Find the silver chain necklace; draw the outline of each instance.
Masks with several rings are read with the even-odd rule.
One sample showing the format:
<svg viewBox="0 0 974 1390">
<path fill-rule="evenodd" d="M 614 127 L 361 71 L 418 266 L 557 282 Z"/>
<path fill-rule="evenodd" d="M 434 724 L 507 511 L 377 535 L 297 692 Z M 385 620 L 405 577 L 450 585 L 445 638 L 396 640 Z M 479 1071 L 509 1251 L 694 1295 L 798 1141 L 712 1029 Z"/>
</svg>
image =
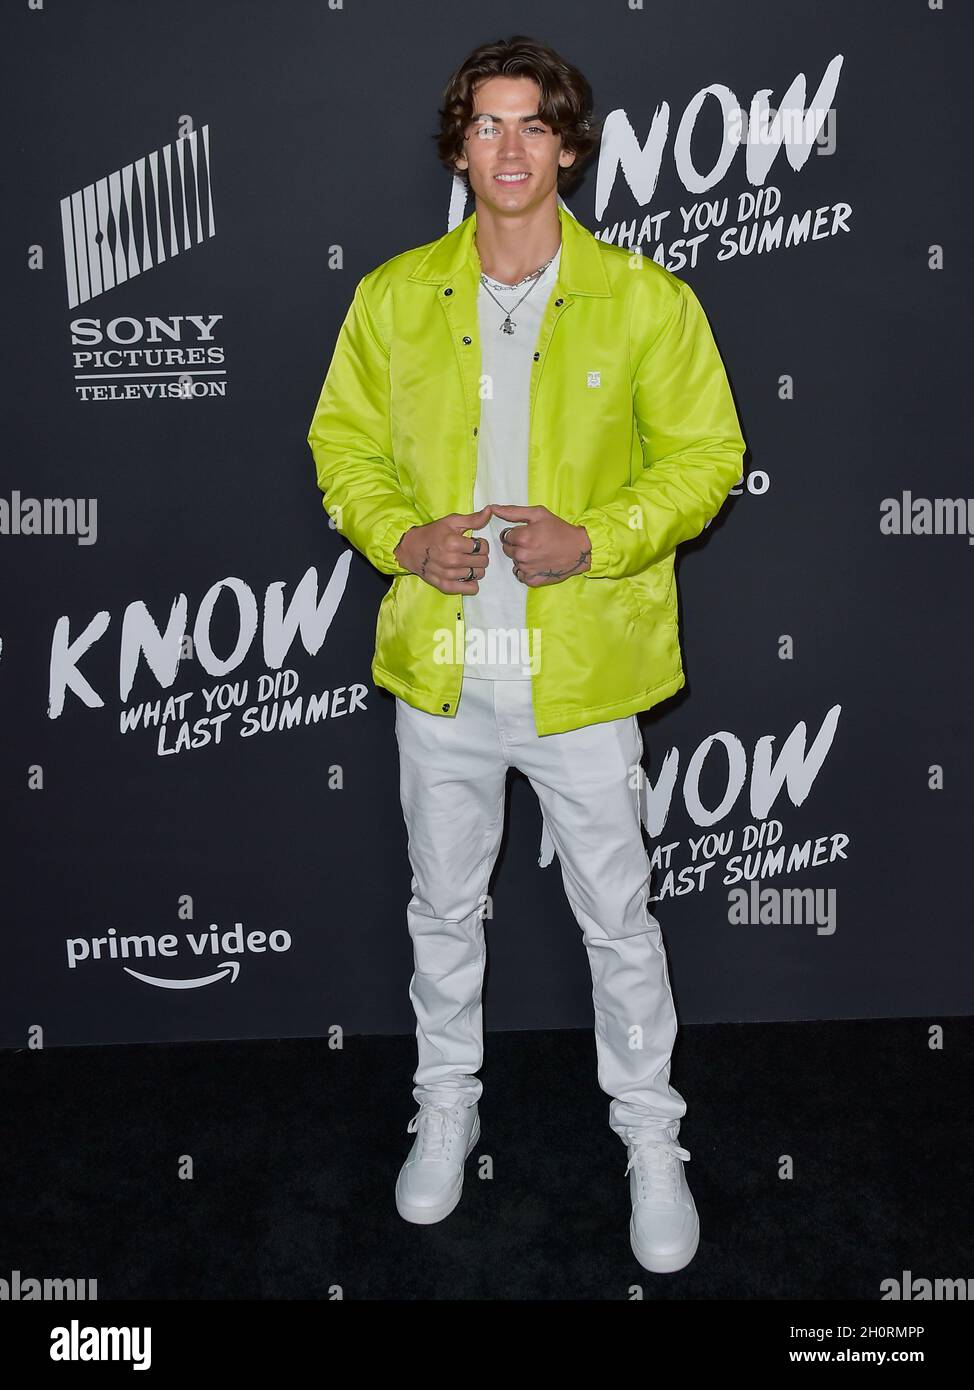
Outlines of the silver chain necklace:
<svg viewBox="0 0 974 1390">
<path fill-rule="evenodd" d="M 532 282 L 528 289 L 517 302 L 511 310 L 506 310 L 504 305 L 498 300 L 491 290 L 486 273 L 481 273 L 481 283 L 486 291 L 498 306 L 505 311 L 505 318 L 500 327 L 500 331 L 510 335 L 515 331 L 516 323 L 512 321 L 511 315 L 520 305 L 535 286 L 543 274 L 552 263 L 557 255 L 557 251 L 544 265 L 512 286 L 503 286 L 508 289 L 515 289 L 528 280 Z M 501 286 L 503 282 L 493 281 L 496 285 Z"/>
</svg>

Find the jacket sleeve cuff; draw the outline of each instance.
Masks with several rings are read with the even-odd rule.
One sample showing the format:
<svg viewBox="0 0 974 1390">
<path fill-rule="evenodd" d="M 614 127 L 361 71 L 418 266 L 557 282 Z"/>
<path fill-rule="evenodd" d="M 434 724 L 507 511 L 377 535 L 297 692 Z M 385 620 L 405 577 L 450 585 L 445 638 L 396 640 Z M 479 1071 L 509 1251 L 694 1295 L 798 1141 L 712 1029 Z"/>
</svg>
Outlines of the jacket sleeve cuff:
<svg viewBox="0 0 974 1390">
<path fill-rule="evenodd" d="M 591 542 L 590 568 L 582 573 L 583 578 L 600 578 L 610 576 L 617 561 L 614 540 L 609 525 L 598 509 L 592 509 L 575 518 L 572 524 L 585 527 Z"/>
<path fill-rule="evenodd" d="M 418 514 L 407 514 L 396 518 L 385 526 L 377 541 L 378 555 L 381 571 L 394 575 L 407 575 L 412 572 L 400 565 L 395 555 L 394 551 L 405 532 L 413 527 L 424 524 Z"/>
</svg>

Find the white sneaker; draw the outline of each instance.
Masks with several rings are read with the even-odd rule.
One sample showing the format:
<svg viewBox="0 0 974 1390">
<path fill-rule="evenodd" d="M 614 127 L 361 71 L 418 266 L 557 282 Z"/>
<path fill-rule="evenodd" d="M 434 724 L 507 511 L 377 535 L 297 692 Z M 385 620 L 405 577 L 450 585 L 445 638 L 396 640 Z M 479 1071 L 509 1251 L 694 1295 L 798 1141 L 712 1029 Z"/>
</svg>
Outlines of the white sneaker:
<svg viewBox="0 0 974 1390">
<path fill-rule="evenodd" d="M 634 1131 L 628 1145 L 631 1203 L 630 1239 L 633 1252 L 640 1265 L 651 1272 L 668 1273 L 679 1271 L 691 1261 L 698 1247 L 700 1228 L 697 1210 L 684 1173 L 684 1161 L 690 1158 L 689 1152 L 663 1132 L 657 1138 L 645 1132 Z"/>
<path fill-rule="evenodd" d="M 452 1212 L 459 1202 L 462 1192 L 465 1162 L 481 1134 L 478 1105 L 465 1106 L 461 1101 L 451 1105 L 423 1102 L 407 1127 L 407 1132 L 417 1134 L 412 1147 L 395 1184 L 397 1212 L 406 1220 L 418 1224 L 433 1224 L 443 1219 Z"/>
</svg>

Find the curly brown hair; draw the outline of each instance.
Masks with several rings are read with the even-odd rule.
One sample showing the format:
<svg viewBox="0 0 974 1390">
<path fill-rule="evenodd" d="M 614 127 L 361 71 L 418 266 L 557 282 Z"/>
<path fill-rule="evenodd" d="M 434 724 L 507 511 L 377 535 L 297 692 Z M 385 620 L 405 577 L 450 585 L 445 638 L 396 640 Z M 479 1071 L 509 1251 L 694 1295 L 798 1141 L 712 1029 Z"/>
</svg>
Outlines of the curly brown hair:
<svg viewBox="0 0 974 1390">
<path fill-rule="evenodd" d="M 469 188 L 468 172 L 456 168 L 454 160 L 464 153 L 464 132 L 472 118 L 475 88 L 483 81 L 493 76 L 528 77 L 536 81 L 542 94 L 538 115 L 557 134 L 561 134 L 563 148 L 575 151 L 576 158 L 571 166 L 558 168 L 558 192 L 563 195 L 576 183 L 584 163 L 598 146 L 600 135 L 593 118 L 593 98 L 590 84 L 581 72 L 551 48 L 527 36 L 515 35 L 509 39 L 481 45 L 471 52 L 451 77 L 444 91 L 439 130 L 433 137 L 437 142 L 439 158 L 448 171 L 463 178 Z"/>
</svg>

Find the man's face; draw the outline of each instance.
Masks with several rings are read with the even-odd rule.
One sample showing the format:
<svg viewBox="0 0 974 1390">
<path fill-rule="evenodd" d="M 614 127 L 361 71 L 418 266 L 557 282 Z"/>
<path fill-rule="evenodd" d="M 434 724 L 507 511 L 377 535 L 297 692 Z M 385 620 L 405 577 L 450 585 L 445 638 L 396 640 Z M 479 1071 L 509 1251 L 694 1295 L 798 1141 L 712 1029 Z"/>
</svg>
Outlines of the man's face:
<svg viewBox="0 0 974 1390">
<path fill-rule="evenodd" d="M 464 154 L 456 160 L 458 168 L 467 170 L 472 190 L 477 198 L 501 214 L 526 211 L 557 195 L 557 171 L 574 163 L 575 153 L 562 149 L 561 137 L 537 116 L 541 97 L 539 86 L 532 78 L 495 76 L 484 81 L 474 90 L 473 117 L 464 133 Z"/>
</svg>

